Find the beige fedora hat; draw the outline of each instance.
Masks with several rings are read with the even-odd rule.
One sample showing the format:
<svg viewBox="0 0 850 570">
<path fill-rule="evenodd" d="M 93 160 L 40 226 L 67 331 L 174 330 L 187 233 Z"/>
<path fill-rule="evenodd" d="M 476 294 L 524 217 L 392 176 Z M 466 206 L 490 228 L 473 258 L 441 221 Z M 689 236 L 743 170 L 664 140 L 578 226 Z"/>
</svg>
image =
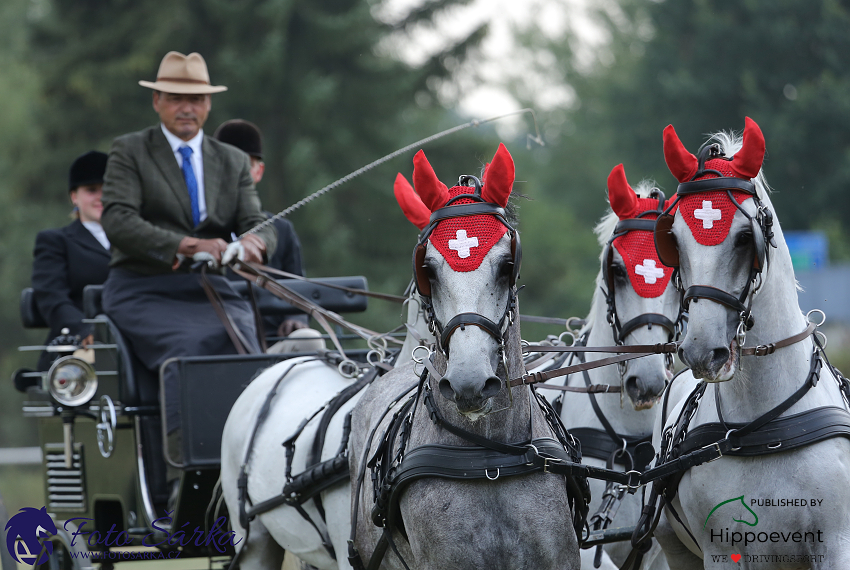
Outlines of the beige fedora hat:
<svg viewBox="0 0 850 570">
<path fill-rule="evenodd" d="M 141 86 L 167 93 L 182 94 L 208 94 L 226 91 L 228 87 L 222 86 L 214 86 L 210 84 L 209 75 L 205 61 L 199 53 L 192 53 L 187 56 L 174 50 L 164 56 L 160 65 L 155 82 L 139 81 Z"/>
</svg>

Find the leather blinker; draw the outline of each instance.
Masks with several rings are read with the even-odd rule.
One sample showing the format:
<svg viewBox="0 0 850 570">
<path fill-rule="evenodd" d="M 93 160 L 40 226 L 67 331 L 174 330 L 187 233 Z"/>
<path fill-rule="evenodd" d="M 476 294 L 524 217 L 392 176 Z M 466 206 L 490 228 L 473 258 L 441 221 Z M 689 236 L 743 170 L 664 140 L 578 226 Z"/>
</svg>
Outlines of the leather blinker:
<svg viewBox="0 0 850 570">
<path fill-rule="evenodd" d="M 672 232 L 673 224 L 675 219 L 673 215 L 666 213 L 658 217 L 655 224 L 654 238 L 657 252 L 659 256 L 659 260 L 665 265 L 676 268 L 679 266 L 679 254 L 675 239 Z"/>
</svg>

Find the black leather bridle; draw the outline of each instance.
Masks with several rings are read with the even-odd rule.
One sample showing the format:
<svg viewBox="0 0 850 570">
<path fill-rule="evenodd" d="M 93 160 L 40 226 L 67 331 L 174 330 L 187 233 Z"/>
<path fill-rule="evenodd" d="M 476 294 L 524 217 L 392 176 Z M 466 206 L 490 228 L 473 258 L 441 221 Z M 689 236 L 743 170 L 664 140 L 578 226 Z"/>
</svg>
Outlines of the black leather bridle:
<svg viewBox="0 0 850 570">
<path fill-rule="evenodd" d="M 437 347 L 448 357 L 450 336 L 459 328 L 463 330 L 467 325 L 477 326 L 494 338 L 504 355 L 504 332 L 516 318 L 516 282 L 519 276 L 522 255 L 519 234 L 507 220 L 504 208 L 484 200 L 481 196 L 481 182 L 476 176 L 462 175 L 458 181 L 458 186 L 469 186 L 470 182 L 475 189 L 473 194 L 461 194 L 452 198 L 441 208 L 432 213 L 428 224 L 421 232 L 413 254 L 413 268 L 416 287 L 422 299 L 422 303 L 429 329 L 438 339 Z M 497 323 L 478 313 L 470 312 L 459 313 L 443 325 L 436 316 L 431 299 L 431 283 L 424 263 L 428 239 L 438 223 L 448 219 L 477 215 L 492 215 L 507 228 L 511 239 L 511 248 L 513 268 L 510 279 L 508 297 L 504 312 Z M 473 200 L 472 204 L 454 204 L 461 199 Z"/>
<path fill-rule="evenodd" d="M 706 159 L 728 159 L 721 152 L 717 144 L 706 146 L 700 153 L 697 171 L 690 180 L 679 184 L 676 199 L 656 220 L 654 229 L 656 248 L 662 263 L 675 268 L 677 273 L 674 277 L 677 287 L 681 290 L 682 286 L 679 274 L 679 253 L 672 231 L 675 216 L 670 214 L 683 196 L 716 191 L 724 191 L 733 205 L 750 221 L 755 249 L 747 283 L 738 297 L 722 290 L 708 285 L 692 285 L 685 290 L 682 299 L 682 311 L 687 313 L 691 299 L 705 298 L 733 309 L 740 316 L 737 334 L 739 345 L 743 345 L 746 332 L 754 326 L 754 319 L 751 312 L 753 299 L 762 282 L 761 274 L 769 262 L 769 248 L 777 247 L 772 229 L 774 215 L 761 201 L 752 181 L 733 177 L 725 177 L 719 171 L 705 168 Z M 756 216 L 750 215 L 732 195 L 733 190 L 743 192 L 751 196 L 756 207 Z M 716 174 L 718 178 L 695 180 L 708 174 Z"/>
</svg>

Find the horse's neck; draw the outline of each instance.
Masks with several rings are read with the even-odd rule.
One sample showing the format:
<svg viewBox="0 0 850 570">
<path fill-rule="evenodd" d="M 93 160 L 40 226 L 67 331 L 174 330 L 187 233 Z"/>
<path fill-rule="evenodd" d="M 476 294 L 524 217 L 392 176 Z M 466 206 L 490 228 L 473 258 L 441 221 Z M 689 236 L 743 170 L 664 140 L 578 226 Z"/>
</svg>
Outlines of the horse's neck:
<svg viewBox="0 0 850 570">
<path fill-rule="evenodd" d="M 651 433 L 655 414 L 651 411 L 636 411 L 625 394 L 597 394 L 596 401 L 602 413 L 617 433 L 623 434 L 642 435 Z M 591 325 L 587 339 L 587 346 L 611 346 L 615 344 L 613 330 L 607 321 L 607 306 L 601 290 L 597 287 L 588 321 Z M 588 395 L 578 394 L 569 401 L 584 400 L 584 404 L 568 411 L 572 418 L 569 422 L 571 427 L 593 427 L 601 429 L 602 425 L 590 404 Z M 604 384 L 620 386 L 621 382 L 619 367 L 615 365 L 609 365 L 587 371 L 592 384 Z M 585 382 L 581 372 L 570 377 L 570 386 L 584 386 Z M 585 357 L 588 361 L 602 359 L 613 355 L 604 353 L 585 353 Z"/>
<path fill-rule="evenodd" d="M 720 384 L 724 419 L 728 422 L 746 422 L 751 421 L 779 404 L 804 384 L 809 372 L 813 346 L 812 340 L 808 338 L 802 341 L 780 349 L 771 355 L 762 357 L 748 356 L 741 357 L 738 370 L 732 379 Z M 801 332 L 808 324 L 799 307 L 791 259 L 780 232 L 776 237 L 779 247 L 771 252 L 771 258 L 764 279 L 764 283 L 753 299 L 752 314 L 756 325 L 746 335 L 746 346 L 752 346 L 777 342 Z M 823 395 L 823 391 L 812 390 L 807 397 Z"/>
<path fill-rule="evenodd" d="M 419 344 L 419 340 L 410 331 L 411 328 L 415 330 L 421 339 L 428 343 L 434 343 L 434 337 L 430 332 L 422 308 L 422 303 L 419 294 L 414 291 L 408 299 L 407 308 L 407 318 L 406 323 L 409 328 L 406 327 L 406 334 L 405 339 L 397 359 L 397 364 L 401 365 L 411 360 L 413 351 Z"/>
</svg>

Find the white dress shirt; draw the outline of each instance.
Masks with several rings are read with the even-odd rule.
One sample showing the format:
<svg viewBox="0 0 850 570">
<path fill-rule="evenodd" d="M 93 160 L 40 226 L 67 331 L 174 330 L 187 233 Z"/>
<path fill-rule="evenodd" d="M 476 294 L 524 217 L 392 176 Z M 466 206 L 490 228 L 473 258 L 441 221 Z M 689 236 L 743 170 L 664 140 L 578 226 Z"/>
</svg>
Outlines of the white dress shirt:
<svg viewBox="0 0 850 570">
<path fill-rule="evenodd" d="M 100 223 L 92 221 L 81 222 L 84 226 L 97 240 L 106 250 L 110 250 L 110 243 Z"/>
<path fill-rule="evenodd" d="M 198 201 L 200 216 L 200 222 L 207 218 L 207 211 L 205 198 L 202 144 L 204 133 L 201 129 L 196 136 L 188 141 L 184 141 L 172 133 L 161 123 L 161 128 L 171 147 L 179 168 L 181 168 L 181 177 L 182 173 L 183 158 L 179 151 L 180 147 L 189 146 L 193 151 L 191 157 L 191 161 L 198 188 Z"/>
</svg>

